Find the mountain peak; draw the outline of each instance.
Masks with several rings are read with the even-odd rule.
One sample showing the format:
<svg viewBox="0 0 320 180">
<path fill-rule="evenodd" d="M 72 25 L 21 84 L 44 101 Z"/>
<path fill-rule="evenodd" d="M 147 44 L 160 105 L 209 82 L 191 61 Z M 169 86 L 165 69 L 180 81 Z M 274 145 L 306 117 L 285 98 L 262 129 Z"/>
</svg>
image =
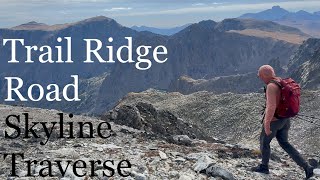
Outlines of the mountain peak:
<svg viewBox="0 0 320 180">
<path fill-rule="evenodd" d="M 32 22 L 25 23 L 11 28 L 11 29 L 18 30 L 34 30 L 41 29 L 49 27 L 48 25 L 43 23 L 39 23 L 35 21 L 30 21 Z"/>
<path fill-rule="evenodd" d="M 286 11 L 288 10 L 282 8 L 279 6 L 273 6 L 271 9 L 272 12 L 277 13 L 281 13 L 286 14 L 284 13 L 289 13 L 289 11 Z"/>
<path fill-rule="evenodd" d="M 97 16 L 89 18 L 83 20 L 77 21 L 79 22 L 72 23 L 70 23 L 75 25 L 76 24 L 88 23 L 95 22 L 110 22 L 114 21 L 113 19 L 103 16 Z"/>
<path fill-rule="evenodd" d="M 222 20 L 224 21 L 219 22 L 215 28 L 216 29 L 219 31 L 223 31 L 236 30 L 241 30 L 245 29 L 245 27 L 243 23 L 244 21 L 248 21 L 250 20 L 245 20 L 234 18 L 231 18 L 227 19 Z"/>
<path fill-rule="evenodd" d="M 278 4 L 277 6 L 273 6 L 272 8 L 273 10 L 277 10 L 282 9 Z"/>
<path fill-rule="evenodd" d="M 312 14 L 308 12 L 303 10 L 298 10 L 300 11 L 296 12 L 296 14 L 301 15 L 312 15 Z"/>
<path fill-rule="evenodd" d="M 212 20 L 204 20 L 202 21 L 201 21 L 197 23 L 192 24 L 188 26 L 182 30 L 178 33 L 177 33 L 179 36 L 186 33 L 201 34 L 203 34 L 204 31 L 213 31 L 215 27 L 217 24 L 218 23 Z"/>
<path fill-rule="evenodd" d="M 117 26 L 122 26 L 119 24 L 114 20 L 110 18 L 103 16 L 96 16 L 91 18 L 90 18 L 79 21 L 78 22 L 61 24 L 49 25 L 43 23 L 39 23 L 35 21 L 33 21 L 16 26 L 11 28 L 11 29 L 16 30 L 37 30 L 50 31 L 59 30 L 70 27 L 71 26 L 77 25 L 81 25 L 94 22 L 100 22 L 113 23 L 119 25 Z"/>
<path fill-rule="evenodd" d="M 212 20 L 202 20 L 204 21 L 200 21 L 198 24 L 203 27 L 205 27 L 209 29 L 213 29 L 216 25 L 218 23 Z"/>
<path fill-rule="evenodd" d="M 265 20 L 275 20 L 280 19 L 285 16 L 289 14 L 290 14 L 290 12 L 284 9 L 279 6 L 274 6 L 270 9 L 266 10 L 256 13 L 248 13 L 241 16 L 239 17 L 242 18 L 256 19 Z"/>
<path fill-rule="evenodd" d="M 96 16 L 91 18 L 89 18 L 82 21 L 103 21 L 108 20 L 106 21 L 110 21 L 114 20 L 105 16 Z"/>
<path fill-rule="evenodd" d="M 39 23 L 35 21 L 33 21 L 23 24 L 20 25 L 47 25 L 43 23 Z"/>
</svg>

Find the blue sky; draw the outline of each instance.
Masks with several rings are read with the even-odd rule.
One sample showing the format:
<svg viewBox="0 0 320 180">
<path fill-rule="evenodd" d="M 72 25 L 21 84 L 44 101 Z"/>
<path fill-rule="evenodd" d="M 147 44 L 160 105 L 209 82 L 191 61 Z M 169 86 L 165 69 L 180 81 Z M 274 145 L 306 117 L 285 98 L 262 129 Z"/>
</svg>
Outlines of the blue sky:
<svg viewBox="0 0 320 180">
<path fill-rule="evenodd" d="M 231 0 L 227 1 L 217 0 L 0 0 L 0 27 L 10 27 L 31 21 L 35 21 L 50 24 L 58 24 L 78 21 L 83 19 L 101 15 L 112 18 L 124 26 L 143 25 L 157 27 L 170 27 L 182 25 L 187 23 L 198 22 L 202 20 L 213 19 L 211 20 L 219 21 L 225 18 L 237 17 L 242 14 L 250 12 L 256 12 L 270 8 L 275 5 L 279 5 L 284 8 L 291 11 L 305 10 L 311 12 L 320 11 L 320 0 L 263 0 Z"/>
</svg>

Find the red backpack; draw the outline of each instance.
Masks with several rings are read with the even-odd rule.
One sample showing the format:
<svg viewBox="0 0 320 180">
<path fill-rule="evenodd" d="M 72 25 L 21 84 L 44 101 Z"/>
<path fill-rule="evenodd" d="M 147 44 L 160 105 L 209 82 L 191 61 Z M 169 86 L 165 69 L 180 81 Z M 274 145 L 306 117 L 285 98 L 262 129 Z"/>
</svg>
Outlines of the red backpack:
<svg viewBox="0 0 320 180">
<path fill-rule="evenodd" d="M 288 118 L 296 116 L 298 114 L 300 107 L 300 100 L 301 90 L 300 85 L 290 78 L 284 78 L 286 79 L 281 79 L 281 81 L 279 82 L 274 80 L 270 81 L 276 84 L 280 87 L 281 91 L 281 97 L 275 113 L 275 117 L 282 118 Z"/>
</svg>

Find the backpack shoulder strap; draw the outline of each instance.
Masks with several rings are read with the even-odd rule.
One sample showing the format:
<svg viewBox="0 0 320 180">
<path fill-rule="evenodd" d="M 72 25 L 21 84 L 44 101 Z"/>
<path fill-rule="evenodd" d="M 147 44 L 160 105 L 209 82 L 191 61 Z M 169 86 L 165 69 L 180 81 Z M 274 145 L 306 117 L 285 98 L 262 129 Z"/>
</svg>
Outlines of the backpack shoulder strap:
<svg viewBox="0 0 320 180">
<path fill-rule="evenodd" d="M 272 80 L 268 83 L 273 83 L 277 85 L 281 90 L 283 86 L 282 87 L 281 83 L 275 80 Z"/>
</svg>

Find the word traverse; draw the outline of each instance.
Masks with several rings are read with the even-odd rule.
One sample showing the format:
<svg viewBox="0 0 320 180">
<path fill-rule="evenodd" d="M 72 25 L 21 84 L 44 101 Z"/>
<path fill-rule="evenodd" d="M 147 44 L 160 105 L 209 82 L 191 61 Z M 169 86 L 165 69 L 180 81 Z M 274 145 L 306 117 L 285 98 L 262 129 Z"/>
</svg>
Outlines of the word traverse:
<svg viewBox="0 0 320 180">
<path fill-rule="evenodd" d="M 163 45 L 161 45 L 154 47 L 147 45 L 134 46 L 132 37 L 125 37 L 126 43 L 127 44 L 120 46 L 116 51 L 112 45 L 108 45 L 104 46 L 101 40 L 97 39 L 83 39 L 86 54 L 86 58 L 82 63 L 94 63 L 94 60 L 96 60 L 100 63 L 115 63 L 114 56 L 116 54 L 117 60 L 121 63 L 135 63 L 135 67 L 140 70 L 148 70 L 152 65 L 152 61 L 148 58 L 152 55 L 149 55 L 151 49 L 153 60 L 157 63 L 163 63 L 167 61 L 167 56 L 168 52 L 167 48 Z M 35 56 L 40 63 L 73 63 L 72 56 L 72 37 L 63 37 L 65 38 L 58 37 L 56 40 L 58 44 L 61 43 L 61 45 L 57 45 L 53 47 L 46 45 L 41 46 L 33 45 L 25 45 L 25 39 L 3 39 L 3 46 L 9 46 L 11 49 L 11 60 L 8 61 L 8 63 L 20 63 L 20 61 L 24 61 L 26 63 L 35 63 Z M 19 59 L 17 52 L 21 52 L 21 51 L 25 52 L 22 57 L 27 57 L 23 60 Z M 110 36 L 106 41 L 107 44 L 110 44 L 115 40 Z M 108 53 L 107 54 L 101 54 L 101 50 L 105 47 Z M 137 57 L 135 62 L 133 58 L 134 54 Z M 135 54 L 133 52 L 133 47 L 136 47 Z M 75 49 L 79 52 L 84 51 L 80 49 Z M 63 57 L 66 57 L 66 60 L 63 60 Z M 57 58 L 54 61 L 53 57 Z M 66 53 L 64 56 L 63 52 Z M 141 65 L 143 63 L 146 65 Z M 21 53 L 19 54 L 21 57 Z"/>
<path fill-rule="evenodd" d="M 94 138 L 99 137 L 105 139 L 110 138 L 112 132 L 110 123 L 106 122 L 100 122 L 95 129 L 92 122 L 76 122 L 72 121 L 68 122 L 64 122 L 64 117 L 63 113 L 58 113 L 59 119 L 58 121 L 48 122 L 47 120 L 36 122 L 35 121 L 31 122 L 30 121 L 31 118 L 28 113 L 22 113 L 22 116 L 18 115 L 12 114 L 6 117 L 5 122 L 7 127 L 5 131 L 5 139 L 16 139 L 20 137 L 24 139 L 28 139 L 33 138 L 41 140 L 44 139 L 44 140 L 40 142 L 40 145 L 46 145 L 50 138 L 53 136 L 57 138 L 73 139 L 78 138 Z M 73 118 L 73 114 L 69 114 L 69 119 Z"/>
<path fill-rule="evenodd" d="M 75 176 L 80 177 L 90 176 L 91 177 L 97 177 L 97 171 L 100 164 L 100 170 L 102 170 L 102 177 L 113 177 L 117 173 L 122 177 L 126 177 L 130 176 L 131 167 L 131 163 L 127 160 L 122 160 L 117 163 L 117 161 L 109 159 L 104 161 L 98 160 L 90 160 L 87 162 L 81 159 L 73 161 L 69 160 L 64 161 L 56 159 L 54 160 L 49 159 L 41 160 L 32 160 L 25 158 L 24 153 L 3 153 L 3 159 L 7 161 L 11 161 L 11 172 L 10 176 L 15 177 L 19 177 L 17 172 L 18 170 L 18 166 L 23 168 L 27 174 L 24 176 L 29 177 L 34 177 L 39 176 L 45 178 L 54 177 L 53 169 L 56 168 L 60 173 L 64 177 L 67 173 L 68 170 L 72 172 Z M 41 165 L 41 169 L 36 173 L 32 173 L 32 167 L 36 165 Z M 90 168 L 89 172 L 84 172 L 85 168 Z"/>
</svg>

